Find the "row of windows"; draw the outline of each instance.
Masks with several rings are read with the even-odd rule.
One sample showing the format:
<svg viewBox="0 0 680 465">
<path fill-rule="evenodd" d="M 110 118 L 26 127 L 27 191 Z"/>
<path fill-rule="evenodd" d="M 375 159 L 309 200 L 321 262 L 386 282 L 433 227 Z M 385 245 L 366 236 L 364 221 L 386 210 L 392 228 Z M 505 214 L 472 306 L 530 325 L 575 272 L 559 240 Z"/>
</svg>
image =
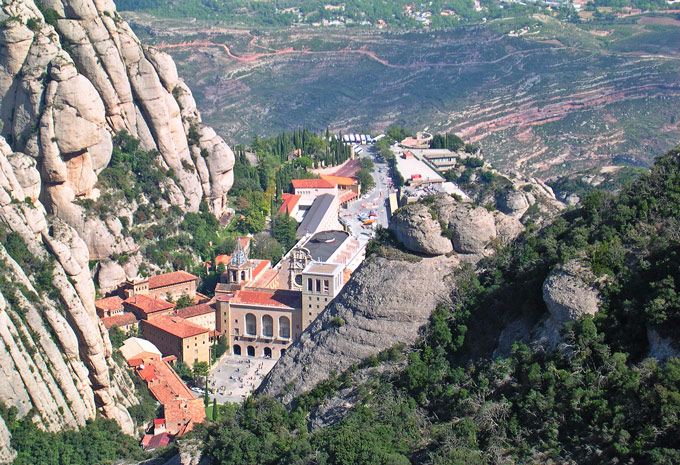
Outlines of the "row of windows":
<svg viewBox="0 0 680 465">
<path fill-rule="evenodd" d="M 257 320 L 255 315 L 248 313 L 245 318 L 245 325 L 246 335 L 251 336 L 257 336 Z M 263 315 L 261 321 L 262 337 L 273 337 L 273 318 L 269 315 Z M 290 338 L 290 319 L 284 315 L 278 318 L 279 328 L 279 337 L 284 338 Z"/>
<path fill-rule="evenodd" d="M 307 289 L 309 292 L 313 292 L 315 286 L 317 292 L 322 292 L 322 283 L 323 285 L 323 292 L 328 293 L 329 291 L 329 280 L 325 279 L 324 278 L 323 283 L 321 279 L 317 279 L 307 278 Z"/>
</svg>

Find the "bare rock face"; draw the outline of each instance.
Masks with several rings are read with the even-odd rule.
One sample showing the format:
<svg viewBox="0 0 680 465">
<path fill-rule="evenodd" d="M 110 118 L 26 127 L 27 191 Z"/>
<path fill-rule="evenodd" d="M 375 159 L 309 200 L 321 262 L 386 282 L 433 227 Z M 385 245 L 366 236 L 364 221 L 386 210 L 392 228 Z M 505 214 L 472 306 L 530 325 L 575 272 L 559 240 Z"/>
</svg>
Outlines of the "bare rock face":
<svg viewBox="0 0 680 465">
<path fill-rule="evenodd" d="M 531 194 L 515 190 L 507 190 L 505 194 L 501 198 L 499 202 L 499 207 L 502 212 L 515 218 L 521 218 L 535 200 Z"/>
<path fill-rule="evenodd" d="M 553 271 L 545 280 L 543 286 L 543 298 L 552 318 L 557 322 L 564 323 L 577 320 L 584 315 L 595 315 L 598 310 L 600 301 L 599 292 L 593 284 L 594 278 L 590 269 L 577 261 L 572 260 L 559 269 Z"/>
<path fill-rule="evenodd" d="M 117 13 L 113 2 L 106 0 L 43 0 L 42 7 L 53 9 L 58 17 L 55 28 L 44 23 L 42 15 L 32 0 L 19 0 L 2 4 L 0 11 L 0 115 L 3 136 L 11 135 L 12 151 L 25 153 L 36 160 L 42 184 L 21 178 L 32 198 L 39 192 L 46 209 L 74 227 L 85 240 L 94 259 L 132 250 L 112 231 L 103 231 L 102 224 L 87 224 L 83 219 L 83 211 L 72 202 L 77 199 L 95 199 L 98 174 L 108 165 L 112 150 L 112 135 L 124 130 L 140 140 L 144 150 L 158 149 L 163 168 L 172 169 L 178 182 L 170 186 L 172 203 L 186 210 L 197 211 L 201 200 L 205 199 L 215 215 L 220 217 L 227 207 L 226 194 L 233 184 L 234 154 L 222 139 L 202 123 L 190 90 L 179 80 L 174 62 L 166 53 L 142 46 L 130 28 Z M 39 22 L 38 31 L 25 26 L 28 19 Z M 200 139 L 188 140 L 190 128 L 198 132 Z M 62 41 L 69 43 L 68 49 L 62 47 Z"/>
<path fill-rule="evenodd" d="M 19 235 L 36 263 L 47 266 L 49 255 L 55 258 L 50 285 L 53 294 L 37 289 L 26 270 L 0 244 L 0 266 L 3 271 L 4 284 L 0 297 L 0 373 L 6 382 L 0 383 L 0 402 L 17 407 L 20 418 L 31 413 L 33 422 L 50 431 L 82 426 L 99 411 L 105 416 L 116 420 L 126 433 L 132 433 L 134 425 L 125 407 L 137 401 L 121 394 L 125 390 L 110 375 L 111 370 L 115 371 L 108 336 L 94 310 L 94 286 L 90 276 L 88 247 L 74 229 L 57 217 L 47 216 L 40 201 L 27 194 L 34 186 L 33 180 L 40 179 L 36 166 L 27 155 L 10 151 L 8 144 L 0 136 L 0 226 Z M 12 456 L 7 429 L 0 425 L 0 462 Z"/>
<path fill-rule="evenodd" d="M 442 255 L 452 252 L 453 248 L 450 240 L 442 236 L 442 230 L 439 222 L 434 219 L 426 206 L 421 204 L 410 204 L 398 210 L 390 222 L 389 230 L 393 231 L 397 239 L 408 249 L 415 252 L 430 255 Z"/>
<path fill-rule="evenodd" d="M 265 379 L 260 389 L 265 394 L 281 397 L 288 404 L 296 396 L 312 388 L 318 383 L 328 378 L 332 371 L 341 373 L 351 366 L 398 343 L 411 344 L 417 340 L 420 328 L 424 326 L 438 303 L 448 301 L 451 285 L 446 278 L 460 263 L 456 257 L 437 256 L 414 263 L 375 257 L 369 259 L 361 265 L 341 292 L 323 313 L 309 326 L 278 362 Z"/>
<path fill-rule="evenodd" d="M 444 221 L 448 223 L 448 227 L 452 232 L 452 240 L 455 251 L 462 254 L 478 254 L 484 252 L 493 240 L 497 237 L 496 224 L 492 213 L 481 207 L 472 208 L 464 204 L 454 204 L 449 207 L 441 209 L 440 214 Z"/>
</svg>

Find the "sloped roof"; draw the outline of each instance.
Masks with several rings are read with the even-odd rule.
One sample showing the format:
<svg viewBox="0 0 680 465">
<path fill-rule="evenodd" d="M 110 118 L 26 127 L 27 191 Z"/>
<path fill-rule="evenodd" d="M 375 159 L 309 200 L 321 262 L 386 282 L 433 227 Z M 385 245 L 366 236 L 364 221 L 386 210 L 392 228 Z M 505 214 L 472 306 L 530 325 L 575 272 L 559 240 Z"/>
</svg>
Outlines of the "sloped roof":
<svg viewBox="0 0 680 465">
<path fill-rule="evenodd" d="M 106 310 L 114 310 L 122 308 L 123 301 L 124 300 L 117 296 L 113 296 L 111 297 L 104 298 L 95 301 L 95 307 L 99 309 Z"/>
<path fill-rule="evenodd" d="M 177 337 L 182 339 L 209 332 L 209 330 L 205 328 L 179 317 L 161 316 L 150 320 L 144 320 L 144 323 L 153 326 Z"/>
<path fill-rule="evenodd" d="M 135 358 L 145 358 L 140 356 L 144 354 L 153 354 L 160 358 L 161 354 L 160 350 L 155 345 L 149 341 L 141 338 L 132 337 L 125 340 L 119 350 L 125 359 L 129 361 Z"/>
<path fill-rule="evenodd" d="M 295 189 L 306 188 L 334 188 L 335 185 L 323 179 L 295 179 L 291 181 L 293 186 Z"/>
<path fill-rule="evenodd" d="M 187 272 L 183 271 L 174 271 L 176 272 L 167 273 L 159 275 L 149 277 L 149 289 L 155 289 L 165 287 L 182 283 L 187 282 L 193 281 L 198 279 L 198 277 Z"/>
<path fill-rule="evenodd" d="M 137 321 L 137 317 L 133 313 L 129 312 L 125 312 L 120 314 L 108 317 L 101 318 L 102 322 L 108 330 L 114 326 L 126 326 L 134 323 Z"/>
<path fill-rule="evenodd" d="M 301 308 L 302 304 L 302 296 L 299 291 L 254 289 L 249 288 L 242 290 L 236 292 L 230 302 L 232 305 L 237 304 L 280 308 L 288 310 Z"/>
<path fill-rule="evenodd" d="M 292 212 L 298 203 L 301 198 L 301 196 L 293 194 L 285 193 L 282 195 L 283 203 L 279 209 L 278 208 L 277 214 L 288 213 Z"/>
<path fill-rule="evenodd" d="M 174 308 L 175 304 L 158 298 L 152 298 L 146 295 L 141 294 L 128 297 L 124 302 L 137 308 L 146 314 L 149 314 Z"/>
<path fill-rule="evenodd" d="M 333 205 L 333 203 L 337 198 L 331 194 L 323 194 L 316 197 L 310 209 L 306 214 L 297 231 L 298 238 L 307 234 L 316 232 L 319 227 Z M 337 212 L 333 212 L 335 215 Z"/>
<path fill-rule="evenodd" d="M 179 309 L 178 309 L 173 313 L 178 317 L 185 319 L 207 314 L 214 313 L 215 309 L 214 304 L 210 303 L 205 303 Z"/>
<path fill-rule="evenodd" d="M 334 185 L 351 186 L 358 182 L 354 179 L 349 177 L 330 175 L 321 175 L 321 179 L 325 180 Z"/>
</svg>

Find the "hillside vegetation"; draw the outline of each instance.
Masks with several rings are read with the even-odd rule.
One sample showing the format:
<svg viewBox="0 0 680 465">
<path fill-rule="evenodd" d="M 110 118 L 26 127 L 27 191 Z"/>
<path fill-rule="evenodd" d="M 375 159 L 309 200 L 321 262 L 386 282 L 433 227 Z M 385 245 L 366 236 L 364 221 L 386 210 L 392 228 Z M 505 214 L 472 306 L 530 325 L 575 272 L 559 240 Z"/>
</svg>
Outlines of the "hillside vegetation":
<svg viewBox="0 0 680 465">
<path fill-rule="evenodd" d="M 680 309 L 678 290 L 680 275 L 680 150 L 673 150 L 658 158 L 652 170 L 616 196 L 596 190 L 587 195 L 579 210 L 569 210 L 544 229 L 529 228 L 516 244 L 498 249 L 495 255 L 481 262 L 477 271 L 465 266 L 456 275 L 457 286 L 452 305 L 440 305 L 431 317 L 424 336 L 413 352 L 398 346 L 327 380 L 294 401 L 291 411 L 275 400 L 260 395 L 223 412 L 223 419 L 200 433 L 206 441 L 204 452 L 218 463 L 322 463 L 326 464 L 489 463 L 677 463 L 679 459 L 680 360 L 674 358 L 664 359 L 649 358 L 651 331 L 657 332 L 674 347 L 680 346 L 677 328 Z M 593 272 L 602 296 L 598 313 L 568 324 L 556 349 L 533 345 L 531 341 L 516 342 L 507 356 L 493 357 L 499 332 L 511 321 L 537 321 L 547 313 L 540 289 L 551 268 L 576 259 Z M 310 427 L 320 405 L 337 403 L 344 404 L 345 413 L 325 427 Z"/>
</svg>

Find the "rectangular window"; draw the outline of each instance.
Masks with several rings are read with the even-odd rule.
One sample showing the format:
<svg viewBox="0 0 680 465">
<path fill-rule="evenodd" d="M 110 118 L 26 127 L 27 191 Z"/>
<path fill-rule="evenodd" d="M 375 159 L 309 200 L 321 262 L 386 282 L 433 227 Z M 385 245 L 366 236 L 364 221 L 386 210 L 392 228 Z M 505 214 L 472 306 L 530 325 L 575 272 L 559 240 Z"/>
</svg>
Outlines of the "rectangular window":
<svg viewBox="0 0 680 465">
<path fill-rule="evenodd" d="M 321 281 L 320 279 L 316 279 L 316 292 L 321 292 Z"/>
<path fill-rule="evenodd" d="M 328 280 L 324 280 L 324 292 L 328 293 L 329 291 L 329 282 Z"/>
<path fill-rule="evenodd" d="M 312 278 L 308 278 L 308 283 L 307 281 L 308 287 L 308 291 L 313 291 L 313 285 Z"/>
<path fill-rule="evenodd" d="M 239 330 L 238 328 L 234 328 L 234 334 L 238 336 L 239 334 Z"/>
</svg>

